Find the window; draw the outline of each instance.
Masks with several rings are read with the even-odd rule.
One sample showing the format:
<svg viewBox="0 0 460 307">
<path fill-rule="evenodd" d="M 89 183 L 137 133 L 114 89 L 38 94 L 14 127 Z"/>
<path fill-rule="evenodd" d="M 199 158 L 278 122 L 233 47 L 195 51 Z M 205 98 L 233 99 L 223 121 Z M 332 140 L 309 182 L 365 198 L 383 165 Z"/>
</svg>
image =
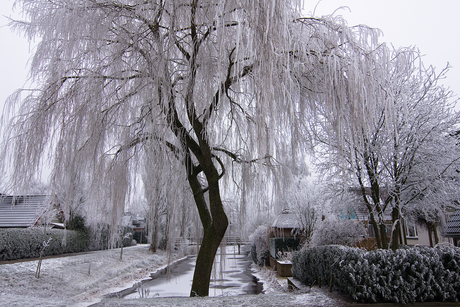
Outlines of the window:
<svg viewBox="0 0 460 307">
<path fill-rule="evenodd" d="M 407 221 L 406 224 L 406 237 L 409 238 L 418 238 L 418 234 L 417 230 L 416 225 L 415 223 L 411 221 Z"/>
<path fill-rule="evenodd" d="M 352 208 L 348 208 L 343 210 L 342 209 L 341 216 L 341 220 L 345 220 L 345 219 L 349 220 L 351 219 L 355 220 L 358 219 L 358 218 L 354 209 Z"/>
</svg>

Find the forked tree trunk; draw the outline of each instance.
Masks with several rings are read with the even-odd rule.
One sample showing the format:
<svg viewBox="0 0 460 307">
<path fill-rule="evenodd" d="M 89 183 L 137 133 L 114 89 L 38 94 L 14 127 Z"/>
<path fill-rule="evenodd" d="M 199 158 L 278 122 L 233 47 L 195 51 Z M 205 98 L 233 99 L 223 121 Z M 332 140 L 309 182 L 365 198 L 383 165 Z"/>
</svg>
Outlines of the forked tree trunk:
<svg viewBox="0 0 460 307">
<path fill-rule="evenodd" d="M 188 180 L 193 192 L 195 201 L 203 228 L 204 232 L 203 239 L 197 258 L 190 296 L 209 296 L 209 287 L 213 263 L 218 248 L 228 226 L 228 219 L 225 213 L 221 199 L 220 194 L 218 181 L 219 177 L 216 170 L 212 164 L 208 164 L 208 168 L 204 171 L 206 175 L 208 186 L 209 205 L 208 207 L 201 183 L 197 178 L 198 173 L 193 172 L 189 173 Z"/>
</svg>

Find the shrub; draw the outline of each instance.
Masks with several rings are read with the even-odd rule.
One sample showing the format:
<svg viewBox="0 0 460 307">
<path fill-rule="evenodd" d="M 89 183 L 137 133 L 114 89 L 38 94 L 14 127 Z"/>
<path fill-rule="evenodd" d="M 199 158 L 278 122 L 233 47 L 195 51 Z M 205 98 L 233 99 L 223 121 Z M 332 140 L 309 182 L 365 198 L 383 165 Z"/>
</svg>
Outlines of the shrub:
<svg viewBox="0 0 460 307">
<path fill-rule="evenodd" d="M 87 232 L 88 230 L 85 223 L 85 218 L 83 215 L 77 214 L 72 214 L 69 219 L 66 223 L 66 228 L 70 230 L 73 230 Z"/>
<path fill-rule="evenodd" d="M 88 236 L 82 232 L 58 229 L 46 229 L 46 234 L 43 228 L 26 228 L 22 229 L 10 228 L 0 229 L 0 261 L 28 258 L 38 258 L 44 241 L 47 241 L 51 237 L 49 245 L 44 251 L 43 256 L 47 256 L 68 253 L 87 251 L 88 241 Z"/>
<path fill-rule="evenodd" d="M 330 275 L 334 275 L 334 287 L 341 292 L 351 296 L 354 300 L 364 302 L 381 302 L 408 303 L 430 301 L 460 301 L 460 248 L 452 247 L 442 247 L 438 248 L 418 247 L 407 249 L 400 249 L 395 252 L 388 250 L 379 250 L 366 252 L 356 248 L 348 248 L 337 246 L 323 246 L 309 249 L 305 248 L 293 254 L 293 264 L 292 271 L 294 276 L 302 282 L 309 285 L 319 278 L 329 281 Z"/>
<path fill-rule="evenodd" d="M 327 219 L 318 223 L 317 227 L 313 233 L 310 244 L 311 247 L 318 246 L 327 245 L 331 245 L 335 244 L 340 245 L 353 246 L 357 240 L 363 237 L 367 233 L 363 223 L 356 220 L 331 220 Z"/>
<path fill-rule="evenodd" d="M 305 248 L 292 254 L 292 270 L 293 276 L 306 285 L 311 285 L 320 281 L 329 281 L 333 266 L 336 266 L 349 249 L 350 248 L 338 245 L 331 245 L 329 246 L 322 246 L 311 248 Z"/>
<path fill-rule="evenodd" d="M 267 241 L 267 225 L 262 225 L 257 228 L 254 233 L 250 235 L 249 239 L 252 244 L 251 251 L 251 257 L 254 263 L 260 266 L 263 266 L 267 264 L 269 253 L 269 247 Z"/>
</svg>

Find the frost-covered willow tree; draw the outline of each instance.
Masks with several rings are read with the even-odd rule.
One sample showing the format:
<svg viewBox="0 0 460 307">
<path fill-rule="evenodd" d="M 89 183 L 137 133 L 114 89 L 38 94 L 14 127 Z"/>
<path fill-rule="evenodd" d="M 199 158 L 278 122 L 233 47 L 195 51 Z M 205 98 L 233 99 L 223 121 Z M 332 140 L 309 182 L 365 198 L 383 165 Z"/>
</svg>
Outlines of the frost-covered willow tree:
<svg viewBox="0 0 460 307">
<path fill-rule="evenodd" d="M 5 161 L 12 161 L 17 185 L 25 182 L 39 167 L 43 155 L 47 154 L 53 166 L 52 182 L 67 185 L 67 199 L 71 200 L 72 190 L 80 181 L 90 188 L 86 209 L 117 225 L 133 185 L 135 171 L 146 170 L 188 181 L 203 228 L 203 241 L 197 259 L 191 295 L 207 296 L 214 256 L 229 223 L 220 197 L 223 190 L 221 179 L 249 190 L 260 186 L 254 181 L 262 178 L 247 170 L 257 171 L 262 167 L 270 167 L 270 178 L 274 178 L 281 164 L 296 160 L 305 150 L 305 118 L 310 106 L 320 105 L 322 110 L 328 110 L 338 131 L 367 114 L 369 101 L 354 99 L 354 95 L 366 95 L 372 92 L 361 85 L 373 81 L 373 67 L 378 59 L 371 51 L 376 47 L 376 32 L 365 27 L 350 28 L 340 19 L 299 18 L 299 3 L 295 1 L 244 0 L 240 1 L 182 0 L 169 1 L 119 0 L 17 0 L 17 4 L 26 16 L 26 21 L 13 23 L 14 27 L 26 34 L 30 40 L 39 40 L 31 65 L 31 76 L 38 88 L 21 99 L 10 125 Z M 182 172 L 171 173 L 162 166 L 166 163 L 182 165 Z M 275 193 L 283 188 L 284 180 L 277 180 L 270 192 Z M 143 168 L 141 157 L 148 157 L 150 166 Z M 147 155 L 143 155 L 147 146 L 152 149 Z M 144 183 L 148 189 L 156 186 Z"/>
<path fill-rule="evenodd" d="M 338 137 L 332 141 L 328 138 L 331 134 L 323 132 L 331 122 L 322 121 L 316 134 L 317 140 L 326 145 L 322 163 L 323 170 L 338 178 L 348 178 L 347 185 L 359 188 L 368 210 L 371 224 L 376 235 L 376 243 L 379 248 L 396 248 L 405 241 L 403 220 L 418 212 L 440 216 L 440 212 L 454 200 L 458 185 L 459 153 L 455 139 L 448 136 L 457 129 L 460 115 L 453 110 L 454 100 L 450 91 L 438 84 L 439 80 L 445 77 L 446 69 L 437 75 L 433 67 L 425 68 L 421 62 L 419 51 L 413 48 L 393 50 L 380 46 L 381 64 L 374 69 L 378 74 L 378 87 L 373 89 L 377 99 L 373 105 L 374 115 L 365 122 L 355 125 L 356 132 L 343 138 Z M 388 231 L 385 224 L 385 212 L 391 212 L 393 226 Z"/>
<path fill-rule="evenodd" d="M 187 182 L 180 164 L 161 160 L 164 158 L 169 158 L 167 152 L 156 152 L 159 150 L 169 150 L 159 148 L 154 144 L 147 144 L 151 142 L 146 140 L 142 156 L 142 189 L 144 193 L 144 197 L 148 204 L 145 214 L 148 218 L 149 223 L 150 249 L 155 253 L 161 242 L 161 248 L 168 248 L 175 241 L 170 239 L 174 239 L 176 230 L 180 228 L 179 237 L 184 237 L 187 225 L 186 216 L 189 215 L 189 209 L 190 205 L 193 201 L 186 184 Z"/>
</svg>

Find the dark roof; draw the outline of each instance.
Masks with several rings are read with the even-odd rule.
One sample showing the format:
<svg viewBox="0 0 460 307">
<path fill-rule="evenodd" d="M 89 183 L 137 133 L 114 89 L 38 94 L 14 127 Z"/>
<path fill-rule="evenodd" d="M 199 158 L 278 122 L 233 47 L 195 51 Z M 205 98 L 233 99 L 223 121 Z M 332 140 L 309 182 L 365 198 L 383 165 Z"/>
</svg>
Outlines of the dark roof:
<svg viewBox="0 0 460 307">
<path fill-rule="evenodd" d="M 460 210 L 456 210 L 450 217 L 446 224 L 444 231 L 444 235 L 447 237 L 460 237 Z"/>
<path fill-rule="evenodd" d="M 38 221 L 45 210 L 49 197 L 45 195 L 17 196 L 12 196 L 0 195 L 0 228 L 9 227 L 30 227 L 35 225 Z"/>
</svg>

